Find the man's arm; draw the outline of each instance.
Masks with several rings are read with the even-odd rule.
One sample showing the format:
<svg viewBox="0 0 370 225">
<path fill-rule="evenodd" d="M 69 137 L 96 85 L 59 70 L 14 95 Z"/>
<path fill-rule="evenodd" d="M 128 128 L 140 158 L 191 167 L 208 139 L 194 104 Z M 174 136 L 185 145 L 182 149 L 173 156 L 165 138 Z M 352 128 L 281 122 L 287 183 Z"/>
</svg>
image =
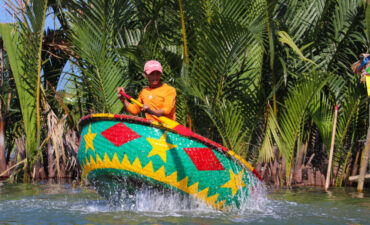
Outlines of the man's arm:
<svg viewBox="0 0 370 225">
<path fill-rule="evenodd" d="M 142 111 L 146 113 L 150 113 L 148 114 L 154 115 L 158 117 L 165 115 L 165 109 L 155 109 L 157 110 L 150 109 L 150 107 L 148 105 L 144 104 L 141 110 Z"/>
<path fill-rule="evenodd" d="M 134 115 L 137 115 L 140 111 L 140 107 L 135 104 L 131 104 L 120 92 L 121 92 L 125 93 L 125 89 L 123 87 L 119 87 L 118 89 L 117 87 L 117 95 L 118 97 L 125 107 L 127 111 Z M 140 99 L 140 96 L 139 97 Z"/>
</svg>

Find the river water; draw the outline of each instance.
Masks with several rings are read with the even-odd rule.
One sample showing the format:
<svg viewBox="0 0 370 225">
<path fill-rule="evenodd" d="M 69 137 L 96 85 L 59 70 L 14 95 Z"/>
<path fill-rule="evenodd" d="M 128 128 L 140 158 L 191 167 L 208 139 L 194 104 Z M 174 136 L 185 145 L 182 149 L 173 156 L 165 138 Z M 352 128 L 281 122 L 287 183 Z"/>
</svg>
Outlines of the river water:
<svg viewBox="0 0 370 225">
<path fill-rule="evenodd" d="M 135 196 L 127 196 L 135 201 L 112 203 L 96 194 L 92 188 L 75 186 L 70 183 L 58 183 L 50 184 L 41 182 L 34 184 L 9 184 L 0 182 L 0 224 L 370 224 L 370 192 L 368 188 L 361 194 L 356 193 L 355 188 L 333 188 L 328 193 L 319 188 L 278 189 L 278 190 L 262 187 L 244 201 L 240 209 L 223 212 L 213 210 L 203 205 L 195 204 L 175 194 L 168 195 L 159 191 L 144 189 Z"/>
</svg>

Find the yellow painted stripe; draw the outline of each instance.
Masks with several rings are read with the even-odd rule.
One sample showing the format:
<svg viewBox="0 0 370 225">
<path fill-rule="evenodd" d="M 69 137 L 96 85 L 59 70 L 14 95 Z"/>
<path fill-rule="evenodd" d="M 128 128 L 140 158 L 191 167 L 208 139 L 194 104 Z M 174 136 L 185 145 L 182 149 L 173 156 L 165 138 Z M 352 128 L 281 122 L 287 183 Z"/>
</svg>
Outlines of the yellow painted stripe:
<svg viewBox="0 0 370 225">
<path fill-rule="evenodd" d="M 114 114 L 106 113 L 98 113 L 96 114 L 91 114 L 91 117 L 96 118 L 114 118 Z"/>
<path fill-rule="evenodd" d="M 143 107 L 143 104 L 142 104 L 136 100 L 132 98 L 130 100 L 136 104 L 141 107 Z"/>
<path fill-rule="evenodd" d="M 159 116 L 159 120 L 163 123 L 161 123 L 164 127 L 172 129 L 176 127 L 176 126 L 180 124 L 175 121 L 163 116 L 161 116 L 160 118 Z"/>
</svg>

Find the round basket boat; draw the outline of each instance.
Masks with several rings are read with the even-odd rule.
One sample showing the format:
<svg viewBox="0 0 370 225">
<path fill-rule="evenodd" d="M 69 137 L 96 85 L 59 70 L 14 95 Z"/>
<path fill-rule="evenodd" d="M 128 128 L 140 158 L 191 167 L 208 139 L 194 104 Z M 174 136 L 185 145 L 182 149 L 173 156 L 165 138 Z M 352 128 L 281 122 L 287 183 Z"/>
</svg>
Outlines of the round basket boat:
<svg viewBox="0 0 370 225">
<path fill-rule="evenodd" d="M 180 125 L 176 128 L 172 128 L 155 121 L 133 116 L 110 114 L 92 114 L 82 118 L 79 123 L 81 130 L 81 137 L 78 155 L 78 159 L 83 171 L 83 176 L 96 187 L 98 193 L 106 197 L 110 194 L 112 188 L 134 189 L 142 184 L 146 184 L 171 189 L 191 196 L 217 209 L 233 206 L 239 206 L 240 196 L 248 196 L 251 186 L 261 178 L 257 171 L 248 163 L 232 151 L 206 138 L 199 135 Z"/>
</svg>

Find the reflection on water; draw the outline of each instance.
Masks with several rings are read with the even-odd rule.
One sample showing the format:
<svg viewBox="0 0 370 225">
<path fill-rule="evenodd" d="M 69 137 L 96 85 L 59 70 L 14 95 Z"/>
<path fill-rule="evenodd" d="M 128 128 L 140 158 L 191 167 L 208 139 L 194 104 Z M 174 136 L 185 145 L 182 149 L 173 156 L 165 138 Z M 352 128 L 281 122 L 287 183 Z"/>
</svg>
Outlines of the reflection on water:
<svg viewBox="0 0 370 225">
<path fill-rule="evenodd" d="M 52 223 L 63 224 L 174 224 L 182 223 L 191 224 L 244 224 L 248 223 L 255 224 L 370 224 L 370 194 L 368 189 L 361 195 L 355 192 L 355 188 L 347 189 L 331 189 L 328 193 L 318 188 L 307 188 L 275 190 L 267 190 L 261 187 L 255 188 L 248 198 L 243 199 L 241 209 L 224 212 L 220 212 L 178 194 L 159 191 L 144 187 L 133 196 L 128 196 L 120 192 L 121 199 L 132 199 L 128 201 L 123 200 L 119 204 L 103 199 L 90 188 L 73 187 L 72 183 L 38 183 L 36 184 L 0 184 L 0 224 L 48 224 Z"/>
</svg>

